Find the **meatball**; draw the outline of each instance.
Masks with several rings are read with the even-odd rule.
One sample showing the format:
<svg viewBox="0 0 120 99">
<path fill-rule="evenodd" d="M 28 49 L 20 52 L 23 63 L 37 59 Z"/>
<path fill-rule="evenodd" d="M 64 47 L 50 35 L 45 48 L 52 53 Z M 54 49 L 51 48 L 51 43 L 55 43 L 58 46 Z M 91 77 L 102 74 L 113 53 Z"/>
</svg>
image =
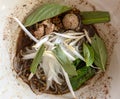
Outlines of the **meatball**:
<svg viewBox="0 0 120 99">
<path fill-rule="evenodd" d="M 74 14 L 66 14 L 63 19 L 62 21 L 65 28 L 66 29 L 76 29 L 77 28 L 79 24 L 79 20 L 77 16 Z"/>
</svg>

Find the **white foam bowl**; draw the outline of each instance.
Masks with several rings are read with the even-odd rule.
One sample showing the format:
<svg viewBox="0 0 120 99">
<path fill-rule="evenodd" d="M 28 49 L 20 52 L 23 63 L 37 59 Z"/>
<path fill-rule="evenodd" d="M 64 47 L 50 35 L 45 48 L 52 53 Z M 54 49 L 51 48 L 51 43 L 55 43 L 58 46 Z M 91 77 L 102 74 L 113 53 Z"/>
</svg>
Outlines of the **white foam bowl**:
<svg viewBox="0 0 120 99">
<path fill-rule="evenodd" d="M 41 0 L 0 0 L 0 99 L 65 99 L 69 98 L 68 99 L 72 98 L 71 94 L 68 94 L 60 96 L 49 95 L 45 94 L 37 95 L 32 92 L 28 85 L 23 82 L 19 77 L 16 77 L 17 75 L 13 69 L 13 57 L 15 56 L 16 46 L 16 42 L 20 29 L 17 23 L 10 19 L 9 17 L 14 16 L 18 18 L 22 21 L 23 20 L 25 16 L 27 16 L 30 11 L 34 9 L 40 4 L 44 3 L 49 1 L 50 0 L 45 0 L 41 2 Z M 102 24 L 96 25 L 97 28 L 101 34 L 105 41 L 107 46 L 109 46 L 109 51 L 113 53 L 109 56 L 110 61 L 107 68 L 106 73 L 102 76 L 95 76 L 91 82 L 87 85 L 81 88 L 77 91 L 75 92 L 76 96 L 80 99 L 120 99 L 120 84 L 120 51 L 120 20 L 119 22 L 120 14 L 120 0 L 87 0 L 87 4 L 85 0 L 52 0 L 52 1 L 67 5 L 73 5 L 77 7 L 78 9 L 83 10 L 105 10 L 110 12 L 111 16 L 111 22 L 108 24 Z M 113 52 L 111 51 L 112 47 L 113 48 Z M 84 1 L 83 3 L 80 1 Z"/>
</svg>

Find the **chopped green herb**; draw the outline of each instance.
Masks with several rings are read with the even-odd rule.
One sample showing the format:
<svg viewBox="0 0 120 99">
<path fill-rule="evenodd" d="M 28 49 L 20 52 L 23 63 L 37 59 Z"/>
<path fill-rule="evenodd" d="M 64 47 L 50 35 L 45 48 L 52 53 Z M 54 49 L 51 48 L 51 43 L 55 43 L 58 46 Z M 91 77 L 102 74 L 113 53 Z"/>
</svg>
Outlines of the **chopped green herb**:
<svg viewBox="0 0 120 99">
<path fill-rule="evenodd" d="M 45 50 L 45 46 L 43 44 L 39 49 L 34 59 L 33 60 L 32 65 L 31 63 L 30 69 L 31 73 L 35 74 L 39 63 L 40 63 L 42 56 Z"/>
<path fill-rule="evenodd" d="M 105 71 L 105 67 L 107 59 L 107 53 L 105 45 L 102 39 L 95 34 L 95 35 L 92 39 L 92 44 L 91 44 L 94 50 L 95 60 L 94 62 L 96 66 L 100 67 L 103 71 Z"/>
<path fill-rule="evenodd" d="M 76 90 L 88 80 L 95 75 L 95 69 L 94 69 L 90 67 L 85 66 L 81 68 L 82 69 L 77 70 L 78 75 L 74 77 L 70 78 L 70 81 L 72 86 L 74 90 Z"/>
<path fill-rule="evenodd" d="M 84 43 L 83 46 L 83 52 L 86 64 L 86 66 L 91 66 L 93 64 L 94 60 L 94 52 L 93 48 L 89 45 Z"/>
</svg>

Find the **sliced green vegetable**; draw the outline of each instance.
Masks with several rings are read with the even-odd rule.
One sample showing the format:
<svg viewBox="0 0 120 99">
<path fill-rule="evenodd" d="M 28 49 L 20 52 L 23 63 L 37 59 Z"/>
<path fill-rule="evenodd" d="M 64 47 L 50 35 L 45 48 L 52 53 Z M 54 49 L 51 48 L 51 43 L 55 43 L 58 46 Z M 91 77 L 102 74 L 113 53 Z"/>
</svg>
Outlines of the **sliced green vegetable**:
<svg viewBox="0 0 120 99">
<path fill-rule="evenodd" d="M 39 49 L 34 59 L 33 60 L 32 65 L 31 63 L 30 69 L 31 73 L 35 74 L 39 63 L 40 63 L 42 56 L 45 50 L 45 46 L 43 44 Z"/>
<path fill-rule="evenodd" d="M 51 18 L 58 15 L 63 13 L 71 9 L 71 7 L 66 6 L 53 3 L 48 3 L 50 4 L 46 4 L 42 6 L 41 6 L 29 16 L 28 17 L 25 22 L 24 25 L 27 27 L 32 25 L 38 22 L 42 21 L 46 19 Z"/>
<path fill-rule="evenodd" d="M 82 69 L 77 70 L 78 76 L 77 76 L 70 78 L 70 81 L 73 88 L 73 90 L 78 90 L 76 89 L 80 88 L 81 84 L 82 85 L 88 80 L 95 75 L 95 69 L 94 69 L 90 67 L 85 66 L 81 68 Z"/>
<path fill-rule="evenodd" d="M 53 52 L 55 56 L 59 62 L 63 67 L 66 72 L 67 72 L 69 76 L 76 76 L 77 75 L 76 68 L 75 67 L 64 53 L 59 45 L 56 45 L 54 50 L 53 51 Z"/>
<path fill-rule="evenodd" d="M 93 48 L 89 45 L 84 43 L 83 46 L 83 52 L 86 64 L 86 66 L 91 66 L 93 64 L 94 60 L 94 52 Z"/>
<path fill-rule="evenodd" d="M 96 66 L 100 67 L 103 71 L 105 71 L 105 67 L 107 59 L 107 53 L 105 45 L 103 41 L 100 37 L 95 34 L 95 35 L 92 39 L 92 44 L 91 44 L 94 50 L 95 60 L 94 62 Z"/>
<path fill-rule="evenodd" d="M 87 11 L 85 12 L 81 12 L 80 14 L 82 17 L 82 23 L 85 24 L 93 24 L 98 23 L 109 22 L 110 20 L 110 16 L 109 12 L 101 11 Z"/>
</svg>

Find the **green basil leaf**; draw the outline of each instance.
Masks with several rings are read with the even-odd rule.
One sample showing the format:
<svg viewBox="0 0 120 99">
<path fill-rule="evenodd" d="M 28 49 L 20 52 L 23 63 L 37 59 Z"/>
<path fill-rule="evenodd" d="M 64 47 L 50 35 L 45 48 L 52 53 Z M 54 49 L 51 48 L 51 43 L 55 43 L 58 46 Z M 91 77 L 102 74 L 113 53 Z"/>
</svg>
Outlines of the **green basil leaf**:
<svg viewBox="0 0 120 99">
<path fill-rule="evenodd" d="M 98 23 L 109 22 L 110 20 L 110 16 L 109 12 L 101 11 L 87 11 L 85 12 L 81 12 L 80 14 L 82 17 L 82 23 L 85 24 L 93 24 Z"/>
<path fill-rule="evenodd" d="M 30 15 L 26 20 L 24 24 L 26 27 L 30 26 L 38 22 L 42 21 L 46 19 L 51 18 L 58 15 L 63 13 L 71 9 L 71 7 L 66 6 L 53 3 L 49 3 L 51 4 L 46 4 L 42 6 L 41 6 Z"/>
<path fill-rule="evenodd" d="M 30 69 L 31 73 L 35 74 L 39 63 L 40 63 L 42 56 L 45 50 L 45 46 L 43 44 L 39 49 L 34 59 L 33 60 L 32 65 L 31 63 Z"/>
<path fill-rule="evenodd" d="M 95 35 L 92 39 L 92 43 L 91 44 L 94 50 L 95 60 L 94 62 L 96 66 L 100 67 L 103 71 L 105 71 L 105 67 L 107 59 L 107 53 L 105 45 L 102 39 L 95 34 Z"/>
<path fill-rule="evenodd" d="M 77 75 L 76 68 L 75 67 L 64 53 L 59 45 L 56 45 L 54 50 L 53 51 L 53 52 L 55 56 L 59 62 L 63 67 L 66 72 L 67 72 L 69 76 L 76 76 Z"/>
<path fill-rule="evenodd" d="M 76 90 L 80 88 L 80 86 L 84 84 L 84 83 L 95 75 L 95 69 L 94 69 L 90 67 L 85 66 L 81 68 L 82 69 L 77 70 L 78 75 L 74 77 L 70 78 L 70 81 L 74 91 L 75 90 Z"/>
<path fill-rule="evenodd" d="M 94 60 L 94 52 L 93 48 L 89 45 L 84 43 L 83 46 L 83 52 L 86 64 L 86 66 L 91 66 L 93 64 Z"/>
</svg>

